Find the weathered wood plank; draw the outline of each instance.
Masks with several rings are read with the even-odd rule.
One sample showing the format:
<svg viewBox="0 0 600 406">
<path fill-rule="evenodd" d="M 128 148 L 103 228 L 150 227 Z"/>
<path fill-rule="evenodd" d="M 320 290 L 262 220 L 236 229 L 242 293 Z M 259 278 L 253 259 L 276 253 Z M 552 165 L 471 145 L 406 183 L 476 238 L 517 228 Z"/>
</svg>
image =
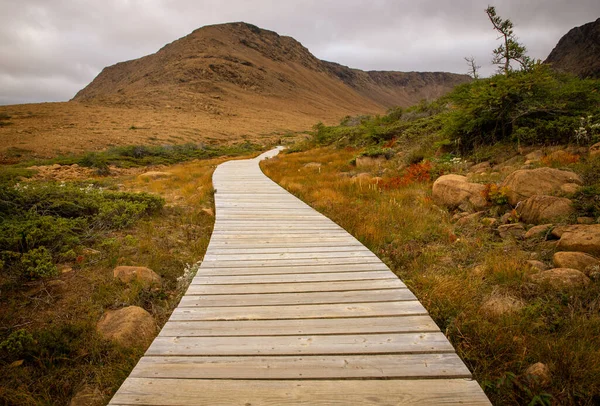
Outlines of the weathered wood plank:
<svg viewBox="0 0 600 406">
<path fill-rule="evenodd" d="M 395 333 L 348 335 L 282 336 L 213 337 L 168 337 L 158 336 L 147 350 L 146 355 L 153 356 L 199 356 L 222 355 L 256 355 L 345 354 L 429 353 L 438 352 L 453 352 L 453 348 L 441 331 L 431 333 Z"/>
<path fill-rule="evenodd" d="M 170 320 L 175 321 L 210 320 L 257 320 L 280 319 L 294 319 L 356 317 L 391 316 L 411 316 L 428 314 L 419 301 L 400 301 L 398 302 L 384 302 L 339 304 L 335 305 L 329 304 L 278 306 L 217 307 L 199 308 L 176 308 L 172 314 Z"/>
<path fill-rule="evenodd" d="M 110 403 L 111 405 L 184 406 L 211 405 L 215 406 L 236 405 L 268 406 L 291 405 L 358 405 L 362 406 L 401 405 L 427 406 L 432 405 L 457 405 L 486 406 L 490 404 L 477 383 L 469 379 L 442 379 L 406 380 L 400 379 L 378 380 L 216 380 L 131 378 L 124 383 Z"/>
<path fill-rule="evenodd" d="M 413 379 L 433 377 L 450 378 L 470 378 L 471 374 L 455 353 L 445 354 L 400 354 L 373 355 L 301 356 L 237 357 L 215 357 L 147 356 L 142 359 L 131 373 L 131 377 L 148 378 L 213 379 L 314 379 L 349 378 L 409 378 Z"/>
<path fill-rule="evenodd" d="M 239 294 L 235 295 L 231 294 L 223 295 L 201 295 L 197 296 L 189 295 L 184 296 L 180 302 L 179 307 L 210 307 L 243 306 L 285 305 L 304 304 L 327 304 L 373 302 L 381 302 L 411 300 L 416 300 L 415 296 L 407 289 L 387 289 L 383 290 L 365 290 L 361 291 L 323 292 L 281 293 Z"/>
<path fill-rule="evenodd" d="M 252 275 L 285 274 L 319 273 L 350 272 L 359 271 L 357 272 L 374 271 L 390 271 L 384 263 L 370 263 L 368 264 L 351 264 L 325 265 L 283 266 L 255 267 L 239 267 L 219 268 L 209 267 L 208 264 L 200 269 L 197 276 L 221 276 Z M 389 275 L 390 278 L 395 278 L 395 275 Z"/>
<path fill-rule="evenodd" d="M 287 283 L 304 282 L 347 281 L 365 280 L 388 279 L 395 277 L 390 271 L 373 270 L 375 271 L 346 272 L 324 273 L 291 274 L 259 275 L 212 276 L 202 276 L 200 272 L 192 279 L 192 284 L 207 284 L 212 285 L 235 284 L 243 284 L 256 283 L 260 284 L 271 283 Z M 217 269 L 215 268 L 205 268 L 208 269 Z"/>
<path fill-rule="evenodd" d="M 429 316 L 414 316 L 371 317 L 359 318 L 311 319 L 246 320 L 210 321 L 168 321 L 160 332 L 160 336 L 244 336 L 267 335 L 271 336 L 284 335 L 353 334 L 372 333 L 431 332 L 439 331 L 438 327 Z"/>
<path fill-rule="evenodd" d="M 220 262 L 241 261 L 248 261 L 291 260 L 299 260 L 308 259 L 306 260 L 337 258 L 347 259 L 362 258 L 377 259 L 376 263 L 381 261 L 370 251 L 363 249 L 357 249 L 352 251 L 315 252 L 296 252 L 288 253 L 284 252 L 276 253 L 243 253 L 239 254 L 231 253 L 218 253 L 212 252 L 204 256 L 204 261 L 216 261 Z"/>
<path fill-rule="evenodd" d="M 264 294 L 293 292 L 297 293 L 308 292 L 328 292 L 362 290 L 372 290 L 398 288 L 404 288 L 405 286 L 398 278 L 390 278 L 388 279 L 345 281 L 332 281 L 283 283 L 264 283 L 212 285 L 204 284 L 193 284 L 189 286 L 186 295 L 222 295 L 245 294 L 255 294 L 259 293 Z"/>
</svg>

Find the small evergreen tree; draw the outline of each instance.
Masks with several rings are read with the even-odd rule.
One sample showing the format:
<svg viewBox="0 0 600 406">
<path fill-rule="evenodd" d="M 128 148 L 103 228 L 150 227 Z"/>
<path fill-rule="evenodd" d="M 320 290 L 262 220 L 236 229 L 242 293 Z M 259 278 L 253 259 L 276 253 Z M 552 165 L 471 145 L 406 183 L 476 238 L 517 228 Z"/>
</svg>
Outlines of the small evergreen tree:
<svg viewBox="0 0 600 406">
<path fill-rule="evenodd" d="M 497 14 L 494 6 L 489 6 L 485 11 L 493 25 L 494 29 L 500 34 L 499 39 L 503 39 L 503 44 L 493 50 L 493 55 L 492 63 L 500 66 L 499 70 L 507 76 L 511 70 L 511 60 L 520 64 L 522 70 L 529 70 L 534 63 L 526 54 L 526 48 L 523 44 L 519 43 L 513 32 L 514 25 L 509 19 L 504 20 Z"/>
</svg>

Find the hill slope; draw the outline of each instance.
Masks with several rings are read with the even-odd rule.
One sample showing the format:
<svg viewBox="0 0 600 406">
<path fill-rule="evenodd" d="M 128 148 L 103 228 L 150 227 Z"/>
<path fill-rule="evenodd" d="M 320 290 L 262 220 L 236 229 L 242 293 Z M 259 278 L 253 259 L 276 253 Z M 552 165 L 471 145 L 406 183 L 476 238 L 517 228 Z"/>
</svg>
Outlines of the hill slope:
<svg viewBox="0 0 600 406">
<path fill-rule="evenodd" d="M 575 74 L 583 78 L 600 78 L 600 17 L 597 20 L 572 29 L 565 35 L 561 38 L 556 46 L 551 52 L 544 63 L 551 63 L 553 67 L 559 70 Z"/>
<path fill-rule="evenodd" d="M 279 110 L 292 108 L 301 113 L 317 116 L 325 110 L 343 114 L 379 111 L 389 106 L 414 104 L 422 99 L 438 97 L 456 85 L 468 81 L 468 76 L 446 73 L 366 72 L 319 60 L 296 40 L 246 23 L 231 23 L 203 27 L 164 47 L 154 54 L 105 68 L 94 81 L 78 93 L 73 100 L 113 105 L 148 105 L 159 107 L 176 105 L 184 109 L 199 109 L 218 114 L 235 114 L 236 110 L 249 108 Z"/>
</svg>

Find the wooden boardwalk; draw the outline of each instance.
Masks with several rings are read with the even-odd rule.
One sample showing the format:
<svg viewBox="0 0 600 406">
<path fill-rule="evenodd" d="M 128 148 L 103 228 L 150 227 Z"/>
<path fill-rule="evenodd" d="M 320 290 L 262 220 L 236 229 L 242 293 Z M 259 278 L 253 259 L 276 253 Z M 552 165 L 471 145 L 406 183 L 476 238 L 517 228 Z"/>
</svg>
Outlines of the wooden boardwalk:
<svg viewBox="0 0 600 406">
<path fill-rule="evenodd" d="M 453 404 L 490 405 L 488 400 L 446 338 L 406 286 L 371 252 L 347 232 L 297 199 L 263 175 L 258 166 L 259 159 L 277 154 L 271 150 L 255 160 L 231 161 L 220 165 L 214 173 L 216 216 L 215 228 L 202 265 L 178 307 L 131 374 L 111 400 L 110 405 L 286 405 L 291 404 L 320 405 L 449 405 Z"/>
</svg>

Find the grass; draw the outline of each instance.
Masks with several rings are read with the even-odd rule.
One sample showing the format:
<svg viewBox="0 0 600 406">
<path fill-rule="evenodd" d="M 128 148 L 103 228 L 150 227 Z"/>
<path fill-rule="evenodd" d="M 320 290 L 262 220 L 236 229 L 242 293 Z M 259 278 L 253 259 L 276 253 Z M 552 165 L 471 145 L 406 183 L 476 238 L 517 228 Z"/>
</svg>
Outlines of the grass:
<svg viewBox="0 0 600 406">
<path fill-rule="evenodd" d="M 23 254 L 17 251 L 10 255 L 4 250 L 5 260 L 0 265 L 0 373 L 3 377 L 0 387 L 0 404 L 21 405 L 67 404 L 76 393 L 87 387 L 97 389 L 106 402 L 129 373 L 146 348 L 126 348 L 102 338 L 94 328 L 104 311 L 135 305 L 147 309 L 160 327 L 164 324 L 186 288 L 190 277 L 195 271 L 193 265 L 205 254 L 214 222 L 211 178 L 214 167 L 228 158 L 222 157 L 180 163 L 166 168 L 172 175 L 163 179 L 144 179 L 136 177 L 99 177 L 92 180 L 58 183 L 19 180 L 19 188 L 39 188 L 27 201 L 33 205 L 27 211 L 42 209 L 47 216 L 59 207 L 66 211 L 69 205 L 46 205 L 48 201 L 58 201 L 52 190 L 61 189 L 64 200 L 80 206 L 79 210 L 88 206 L 83 196 L 69 195 L 94 184 L 94 189 L 103 188 L 106 197 L 112 193 L 157 196 L 164 200 L 164 207 L 116 227 L 94 227 L 81 230 L 77 241 L 71 239 L 73 255 L 61 251 L 52 251 L 51 264 L 58 271 L 52 276 L 31 280 L 19 274 L 19 267 L 13 267 L 10 261 Z M 163 285 L 160 289 L 123 284 L 113 278 L 112 271 L 116 265 L 148 266 L 162 277 Z M 0 172 L 4 175 L 0 189 L 13 191 L 17 181 L 15 177 L 29 173 L 21 168 L 5 167 Z M 18 215 L 14 213 L 0 218 L 0 226 Z M 67 235 L 76 231 L 67 227 L 62 234 Z"/>
<path fill-rule="evenodd" d="M 600 352 L 597 347 L 600 334 L 600 285 L 597 281 L 585 289 L 558 291 L 528 282 L 527 277 L 529 270 L 525 261 L 536 256 L 548 261 L 551 255 L 541 241 L 522 243 L 511 239 L 501 240 L 493 229 L 478 222 L 462 225 L 452 223 L 451 213 L 434 205 L 431 199 L 431 180 L 440 173 L 463 170 L 459 161 L 430 156 L 429 176 L 423 176 L 415 164 L 407 168 L 406 156 L 396 156 L 376 167 L 356 168 L 349 163 L 363 151 L 352 147 L 341 149 L 327 147 L 286 154 L 263 162 L 262 166 L 266 173 L 285 188 L 342 226 L 379 256 L 414 292 L 449 339 L 494 404 L 532 404 L 591 405 L 600 402 Z M 490 298 L 510 296 L 524 305 L 520 310 L 498 315 L 489 312 L 484 305 Z M 548 364 L 552 374 L 552 383 L 546 387 L 541 386 L 525 374 L 526 367 L 537 362 Z M 588 177 L 594 177 L 589 162 L 569 165 L 588 169 Z M 494 217 L 501 213 L 493 206 L 486 215 Z M 319 170 L 305 164 L 319 162 Z"/>
</svg>

